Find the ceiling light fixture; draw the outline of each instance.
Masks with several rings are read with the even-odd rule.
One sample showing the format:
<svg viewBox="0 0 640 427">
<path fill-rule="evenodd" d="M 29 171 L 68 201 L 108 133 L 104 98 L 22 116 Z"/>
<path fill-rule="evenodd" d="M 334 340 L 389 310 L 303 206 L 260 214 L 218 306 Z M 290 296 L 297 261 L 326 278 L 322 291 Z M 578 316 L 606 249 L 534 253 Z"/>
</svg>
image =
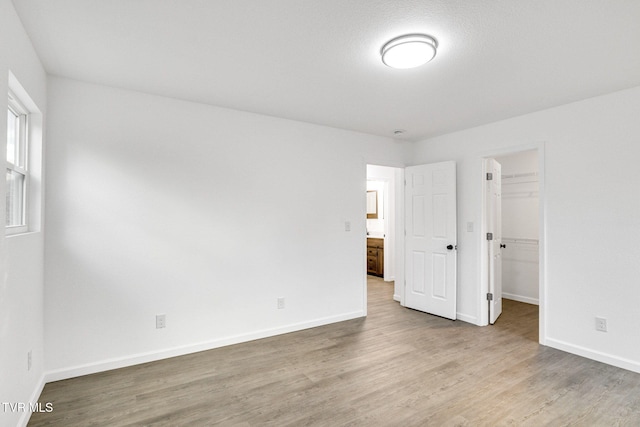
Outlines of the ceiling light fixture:
<svg viewBox="0 0 640 427">
<path fill-rule="evenodd" d="M 407 69 L 417 67 L 430 61 L 436 56 L 437 42 L 433 37 L 423 34 L 408 34 L 393 39 L 388 42 L 382 47 L 381 52 L 382 60 L 384 64 L 392 68 L 401 69 Z"/>
</svg>

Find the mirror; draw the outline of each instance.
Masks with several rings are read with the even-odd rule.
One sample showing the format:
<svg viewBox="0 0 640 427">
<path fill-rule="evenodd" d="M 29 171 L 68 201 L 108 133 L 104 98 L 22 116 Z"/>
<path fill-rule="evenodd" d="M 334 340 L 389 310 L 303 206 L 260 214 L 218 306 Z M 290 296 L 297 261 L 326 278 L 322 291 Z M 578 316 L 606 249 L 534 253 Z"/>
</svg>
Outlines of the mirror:
<svg viewBox="0 0 640 427">
<path fill-rule="evenodd" d="M 378 204 L 378 191 L 367 191 L 366 205 L 367 207 L 367 219 L 378 219 L 378 212 L 377 208 Z"/>
</svg>

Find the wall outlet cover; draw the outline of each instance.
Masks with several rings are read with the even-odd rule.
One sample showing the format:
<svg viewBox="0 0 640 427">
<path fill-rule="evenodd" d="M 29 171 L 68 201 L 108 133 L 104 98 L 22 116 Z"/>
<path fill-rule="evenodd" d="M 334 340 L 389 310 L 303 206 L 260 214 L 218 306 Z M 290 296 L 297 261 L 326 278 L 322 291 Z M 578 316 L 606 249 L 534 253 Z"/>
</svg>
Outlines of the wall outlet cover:
<svg viewBox="0 0 640 427">
<path fill-rule="evenodd" d="M 164 314 L 158 314 L 160 315 L 156 315 L 156 329 L 166 328 L 166 315 Z"/>
</svg>

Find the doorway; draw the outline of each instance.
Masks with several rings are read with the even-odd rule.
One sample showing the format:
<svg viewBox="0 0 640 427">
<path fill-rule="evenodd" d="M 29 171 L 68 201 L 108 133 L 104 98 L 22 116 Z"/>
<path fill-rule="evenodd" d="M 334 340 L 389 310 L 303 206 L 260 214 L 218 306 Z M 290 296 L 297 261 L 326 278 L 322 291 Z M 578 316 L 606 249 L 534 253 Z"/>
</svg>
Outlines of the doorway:
<svg viewBox="0 0 640 427">
<path fill-rule="evenodd" d="M 540 239 L 543 228 L 543 201 L 541 197 L 541 164 L 543 159 L 540 148 L 505 153 L 498 153 L 490 158 L 495 160 L 499 166 L 500 173 L 499 184 L 492 187 L 501 189 L 497 204 L 495 198 L 485 193 L 484 199 L 483 222 L 487 235 L 487 240 L 484 244 L 484 255 L 482 259 L 486 260 L 485 272 L 487 279 L 487 290 L 486 315 L 489 324 L 495 322 L 500 313 L 491 310 L 498 306 L 495 302 L 496 298 L 505 299 L 507 303 L 499 304 L 502 310 L 518 310 L 524 307 L 521 303 L 538 306 L 539 316 L 539 341 L 543 342 L 543 307 L 541 295 L 543 291 L 543 260 Z M 491 205 L 499 210 L 497 215 L 501 220 L 501 231 L 490 230 L 494 217 Z M 498 236 L 499 241 L 488 239 Z M 489 176 L 483 176 L 485 182 Z M 486 157 L 484 162 L 491 162 Z M 485 188 L 489 188 L 489 184 L 485 184 Z M 497 267 L 501 271 L 494 271 Z"/>
<path fill-rule="evenodd" d="M 368 200 L 366 227 L 367 250 L 365 266 L 370 273 L 366 277 L 378 277 L 394 287 L 393 296 L 394 301 L 400 301 L 399 289 L 396 283 L 396 265 L 398 254 L 397 246 L 405 243 L 395 230 L 402 230 L 401 216 L 401 207 L 403 196 L 403 168 L 374 165 L 366 165 L 366 177 Z M 370 205 L 375 204 L 375 209 Z"/>
<path fill-rule="evenodd" d="M 381 187 L 385 189 L 382 195 L 368 194 L 369 205 L 368 215 L 377 216 L 381 211 L 386 218 L 382 236 L 380 232 L 382 225 L 373 223 L 375 219 L 380 223 L 380 218 L 367 218 L 366 271 L 377 263 L 374 258 L 380 247 L 373 241 L 370 248 L 367 241 L 384 239 L 385 272 L 384 279 L 394 282 L 393 299 L 406 307 L 452 319 L 457 318 L 456 304 L 457 300 L 456 263 L 457 252 L 456 231 L 456 162 L 450 161 L 400 168 L 367 165 L 368 192 L 380 192 Z M 373 208 L 375 199 L 385 201 L 389 204 L 381 209 Z M 387 271 L 389 264 L 393 270 Z M 384 185 L 375 182 L 380 180 Z"/>
</svg>

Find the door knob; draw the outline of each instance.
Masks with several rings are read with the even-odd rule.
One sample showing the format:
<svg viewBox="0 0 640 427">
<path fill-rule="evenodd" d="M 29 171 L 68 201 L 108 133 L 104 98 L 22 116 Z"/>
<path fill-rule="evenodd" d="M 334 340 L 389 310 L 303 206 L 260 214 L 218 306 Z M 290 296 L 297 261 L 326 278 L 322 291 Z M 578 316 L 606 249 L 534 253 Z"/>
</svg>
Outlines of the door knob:
<svg viewBox="0 0 640 427">
<path fill-rule="evenodd" d="M 506 248 L 506 245 L 504 244 L 500 244 L 500 248 Z"/>
<path fill-rule="evenodd" d="M 454 248 L 454 246 L 450 244 L 446 246 L 446 249 L 449 250 L 453 250 Z"/>
</svg>

